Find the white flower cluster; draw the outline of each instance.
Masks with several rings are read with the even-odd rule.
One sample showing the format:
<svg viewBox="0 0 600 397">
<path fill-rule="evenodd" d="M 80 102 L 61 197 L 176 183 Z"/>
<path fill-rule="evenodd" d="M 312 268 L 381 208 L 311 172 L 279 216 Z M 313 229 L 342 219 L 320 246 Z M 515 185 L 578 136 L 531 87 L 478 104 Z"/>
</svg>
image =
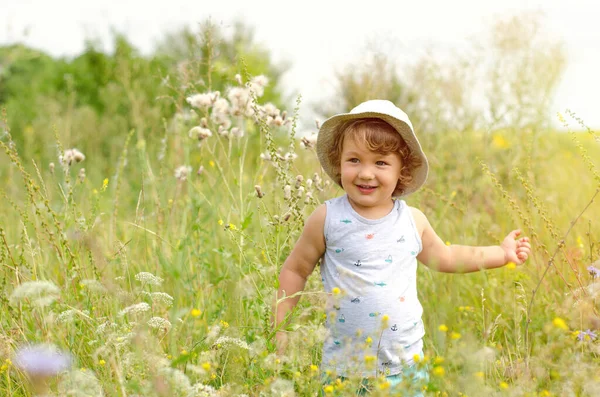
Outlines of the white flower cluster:
<svg viewBox="0 0 600 397">
<path fill-rule="evenodd" d="M 85 289 L 95 293 L 106 293 L 107 291 L 106 287 L 103 286 L 98 280 L 92 279 L 85 279 L 80 282 L 84 288 Z"/>
<path fill-rule="evenodd" d="M 191 393 L 188 395 L 191 397 L 208 397 L 219 396 L 219 395 L 218 391 L 211 386 L 209 385 L 205 385 L 201 383 L 195 383 L 191 388 Z"/>
<path fill-rule="evenodd" d="M 151 308 L 149 304 L 145 302 L 141 302 L 133 305 L 131 305 L 122 310 L 117 314 L 121 317 L 122 317 L 126 315 L 133 315 L 149 311 Z"/>
<path fill-rule="evenodd" d="M 229 345 L 234 345 L 246 350 L 250 350 L 248 344 L 244 341 L 238 338 L 226 337 L 228 336 L 223 336 L 221 337 L 220 337 L 214 342 L 212 346 L 215 347 L 219 348 L 226 347 Z"/>
<path fill-rule="evenodd" d="M 172 325 L 169 321 L 161 317 L 152 317 L 147 323 L 149 327 L 162 331 L 167 332 L 171 329 Z"/>
<path fill-rule="evenodd" d="M 220 96 L 220 92 L 216 91 L 212 92 L 200 94 L 196 94 L 186 98 L 186 100 L 190 106 L 200 109 L 206 109 L 213 105 L 217 101 Z"/>
<path fill-rule="evenodd" d="M 301 145 L 307 149 L 312 148 L 316 145 L 318 136 L 317 134 L 313 133 L 313 134 L 305 136 L 301 139 Z"/>
<path fill-rule="evenodd" d="M 65 166 L 70 166 L 73 162 L 77 162 L 77 163 L 82 161 L 85 160 L 85 155 L 75 148 L 74 148 L 66 150 L 63 154 L 59 156 L 59 162 Z"/>
<path fill-rule="evenodd" d="M 137 274 L 136 273 L 135 278 L 136 280 L 148 285 L 152 285 L 159 286 L 162 284 L 163 280 L 162 278 L 156 276 L 151 273 L 147 272 L 141 272 Z"/>
<path fill-rule="evenodd" d="M 185 181 L 191 173 L 192 171 L 192 167 L 183 165 L 175 169 L 175 170 L 174 174 L 177 180 L 181 181 Z"/>
<path fill-rule="evenodd" d="M 190 130 L 188 134 L 190 138 L 196 139 L 200 141 L 201 141 L 212 136 L 212 132 L 207 128 L 199 126 L 196 126 L 191 129 Z"/>
<path fill-rule="evenodd" d="M 29 301 L 34 306 L 43 307 L 51 304 L 60 296 L 60 290 L 56 285 L 49 281 L 29 281 L 21 284 L 14 289 L 10 297 L 10 301 L 13 305 L 23 301 Z"/>
<path fill-rule="evenodd" d="M 76 370 L 68 373 L 63 376 L 60 384 L 59 385 L 59 395 L 64 396 L 82 397 L 85 396 L 94 396 L 103 397 L 104 393 L 100 383 L 93 372 L 89 370 Z"/>
<path fill-rule="evenodd" d="M 65 311 L 64 311 L 59 314 L 56 321 L 59 323 L 68 323 L 72 321 L 76 312 L 76 310 L 70 309 Z"/>
<path fill-rule="evenodd" d="M 167 306 L 172 306 L 173 302 L 173 297 L 168 294 L 164 292 L 155 292 L 149 293 L 151 292 L 142 291 L 142 295 L 149 297 L 152 301 L 154 303 L 161 303 Z"/>
</svg>

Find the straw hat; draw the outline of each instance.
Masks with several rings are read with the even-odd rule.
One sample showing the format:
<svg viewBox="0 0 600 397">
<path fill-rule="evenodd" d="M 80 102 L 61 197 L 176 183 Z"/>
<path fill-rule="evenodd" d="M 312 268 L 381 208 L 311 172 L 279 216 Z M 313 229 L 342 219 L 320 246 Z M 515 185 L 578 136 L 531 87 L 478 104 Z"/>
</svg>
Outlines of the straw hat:
<svg viewBox="0 0 600 397">
<path fill-rule="evenodd" d="M 426 181 L 428 173 L 428 164 L 427 159 L 415 134 L 411 123 L 406 113 L 387 100 L 370 100 L 360 104 L 349 112 L 336 115 L 326 120 L 322 125 L 319 132 L 316 147 L 319 160 L 324 170 L 341 187 L 341 182 L 335 172 L 339 165 L 332 164 L 329 155 L 340 127 L 347 121 L 365 118 L 378 118 L 390 124 L 401 136 L 413 154 L 421 158 L 421 165 L 412 170 L 412 182 L 404 187 L 403 191 L 397 190 L 393 192 L 393 197 L 405 196 L 418 190 Z"/>
</svg>

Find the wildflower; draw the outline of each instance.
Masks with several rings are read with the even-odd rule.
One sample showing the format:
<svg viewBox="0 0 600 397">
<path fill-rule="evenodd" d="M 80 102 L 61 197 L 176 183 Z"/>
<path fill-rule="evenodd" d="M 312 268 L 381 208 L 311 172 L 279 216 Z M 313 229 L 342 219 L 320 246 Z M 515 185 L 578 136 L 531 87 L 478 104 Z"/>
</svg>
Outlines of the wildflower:
<svg viewBox="0 0 600 397">
<path fill-rule="evenodd" d="M 450 241 L 446 241 L 445 244 L 446 246 L 450 246 L 451 245 Z"/>
<path fill-rule="evenodd" d="M 445 375 L 445 370 L 444 368 L 440 366 L 437 366 L 433 368 L 432 373 L 437 376 L 442 377 Z"/>
<path fill-rule="evenodd" d="M 511 146 L 509 142 L 502 136 L 498 134 L 495 134 L 492 139 L 493 139 L 493 145 L 498 148 L 503 149 L 509 148 Z"/>
<path fill-rule="evenodd" d="M 202 313 L 202 311 L 198 309 L 192 309 L 190 313 L 192 316 L 193 317 L 199 317 Z"/>
<path fill-rule="evenodd" d="M 318 367 L 317 365 L 311 364 L 310 367 L 311 372 L 317 372 L 319 368 Z"/>
<path fill-rule="evenodd" d="M 131 314 L 135 315 L 136 314 L 145 312 L 150 310 L 151 308 L 149 304 L 144 302 L 143 302 L 132 305 L 131 305 L 120 311 L 118 315 L 121 317 L 127 315 Z"/>
<path fill-rule="evenodd" d="M 57 320 L 58 323 L 66 323 L 70 322 L 73 318 L 76 312 L 76 310 L 71 309 L 62 312 L 58 315 Z"/>
<path fill-rule="evenodd" d="M 225 321 L 221 320 L 220 321 L 220 326 L 225 329 L 229 327 L 229 323 Z"/>
<path fill-rule="evenodd" d="M 413 356 L 413 360 L 415 363 L 419 363 L 421 360 L 421 356 L 418 354 L 414 354 Z"/>
<path fill-rule="evenodd" d="M 166 305 L 167 306 L 171 306 L 173 303 L 173 297 L 168 294 L 164 292 L 154 292 L 149 294 L 150 297 L 153 303 L 161 303 Z"/>
<path fill-rule="evenodd" d="M 378 383 L 378 389 L 382 390 L 386 390 L 390 388 L 391 384 L 388 380 L 381 382 Z"/>
<path fill-rule="evenodd" d="M 174 176 L 180 181 L 185 181 L 190 174 L 192 170 L 192 166 L 186 166 L 182 165 L 175 169 Z"/>
<path fill-rule="evenodd" d="M 219 218 L 218 223 L 221 227 L 224 223 L 225 222 L 221 219 L 220 220 Z"/>
<path fill-rule="evenodd" d="M 439 356 L 435 356 L 437 357 L 434 360 L 434 365 L 438 365 L 444 362 L 444 358 Z"/>
<path fill-rule="evenodd" d="M 235 224 L 231 223 L 229 223 L 227 227 L 229 229 L 233 231 L 237 230 L 237 228 Z"/>
<path fill-rule="evenodd" d="M 441 324 L 438 328 L 438 330 L 442 332 L 446 332 L 448 331 L 448 327 L 444 324 Z"/>
<path fill-rule="evenodd" d="M 500 388 L 503 389 L 508 389 L 509 387 L 508 383 L 504 382 L 501 382 L 499 385 Z"/>
<path fill-rule="evenodd" d="M 98 280 L 92 279 L 83 279 L 85 280 L 81 280 L 80 285 L 83 289 L 84 287 L 87 291 L 102 294 L 107 292 L 107 289 Z"/>
<path fill-rule="evenodd" d="M 565 330 L 568 330 L 568 327 L 564 320 L 558 317 L 554 318 L 553 322 L 552 322 L 555 327 Z"/>
<path fill-rule="evenodd" d="M 204 362 L 201 366 L 204 370 L 209 371 L 211 368 L 211 363 L 209 362 Z"/>
<path fill-rule="evenodd" d="M 594 279 L 596 278 L 600 278 L 600 269 L 597 268 L 593 266 L 589 266 L 587 269 L 589 273 Z"/>
<path fill-rule="evenodd" d="M 246 350 L 249 350 L 249 346 L 246 342 L 241 340 L 241 339 L 223 336 L 224 337 L 220 337 L 213 343 L 213 347 L 221 348 L 222 347 L 229 345 L 234 345 Z"/>
<path fill-rule="evenodd" d="M 198 126 L 196 126 L 191 129 L 190 130 L 188 134 L 190 138 L 197 139 L 201 141 L 207 138 L 212 136 L 212 132 L 207 128 L 205 128 Z"/>
<path fill-rule="evenodd" d="M 190 106 L 201 109 L 205 109 L 211 106 L 217 99 L 221 95 L 217 90 L 216 92 L 212 92 L 201 94 L 196 94 L 186 98 L 186 100 Z"/>
<path fill-rule="evenodd" d="M 57 347 L 53 345 L 40 344 L 24 347 L 18 350 L 15 357 L 15 365 L 19 367 L 31 377 L 45 377 L 55 375 L 67 369 L 71 366 L 72 358 L 68 353 L 60 351 Z"/>
<path fill-rule="evenodd" d="M 54 174 L 55 164 L 52 162 L 49 163 L 49 168 L 51 173 Z"/>
<path fill-rule="evenodd" d="M 215 162 L 211 160 L 210 159 L 209 164 L 211 167 L 215 167 Z"/>
<path fill-rule="evenodd" d="M 263 160 L 266 161 L 271 161 L 272 159 L 271 155 L 267 152 L 263 153 L 261 153 L 259 157 Z"/>
<path fill-rule="evenodd" d="M 324 387 L 324 392 L 327 394 L 329 394 L 333 393 L 334 389 L 332 385 L 328 385 Z"/>
<path fill-rule="evenodd" d="M 485 372 L 479 371 L 477 372 L 475 372 L 474 375 L 479 378 L 483 378 L 485 374 L 483 373 Z"/>
<path fill-rule="evenodd" d="M 78 176 L 80 182 L 83 183 L 85 179 L 86 174 L 85 173 L 85 168 L 81 168 L 79 171 Z"/>
<path fill-rule="evenodd" d="M 371 337 L 367 337 L 365 340 L 365 343 L 369 345 L 372 344 L 373 341 Z"/>
<path fill-rule="evenodd" d="M 167 320 L 161 317 L 152 317 L 147 323 L 151 328 L 160 330 L 166 332 L 170 330 L 172 326 L 172 324 Z"/>
<path fill-rule="evenodd" d="M 263 75 L 258 75 L 260 76 L 255 76 L 248 84 L 250 90 L 258 97 L 260 97 L 264 95 L 264 89 L 268 84 L 268 79 L 267 77 Z"/>
<path fill-rule="evenodd" d="M 236 74 L 234 78 L 235 78 L 236 82 L 240 85 L 244 84 L 243 83 L 241 75 L 239 73 L 237 74 Z"/>
<path fill-rule="evenodd" d="M 231 135 L 232 135 L 237 138 L 242 138 L 244 135 L 244 131 L 243 129 L 238 127 L 235 127 L 231 129 Z"/>
<path fill-rule="evenodd" d="M 339 295 L 341 291 L 338 287 L 334 287 L 332 290 L 333 295 Z"/>
<path fill-rule="evenodd" d="M 451 339 L 459 339 L 461 338 L 461 334 L 457 332 L 452 332 L 450 336 L 451 336 Z"/>
<path fill-rule="evenodd" d="M 59 162 L 65 166 L 70 166 L 73 162 L 77 162 L 77 163 L 82 161 L 85 160 L 85 155 L 75 148 L 74 148 L 66 150 L 62 155 L 59 156 Z"/>
<path fill-rule="evenodd" d="M 152 285 L 159 286 L 162 284 L 163 280 L 162 278 L 156 276 L 151 273 L 147 272 L 141 272 L 137 274 L 136 273 L 135 278 L 136 280 L 148 285 Z"/>
<path fill-rule="evenodd" d="M 580 248 L 584 248 L 583 240 L 582 240 L 581 236 L 578 236 L 577 239 L 577 244 Z"/>
<path fill-rule="evenodd" d="M 589 329 L 585 331 L 579 331 L 577 338 L 579 341 L 590 340 L 594 340 L 597 338 L 597 334 Z"/>
<path fill-rule="evenodd" d="M 260 198 L 264 197 L 264 193 L 262 192 L 261 187 L 260 185 L 255 185 L 255 190 L 257 194 L 258 198 Z"/>
<path fill-rule="evenodd" d="M 106 364 L 105 360 L 101 359 L 101 361 L 100 359 L 98 363 L 100 366 L 104 366 Z"/>
<path fill-rule="evenodd" d="M 299 156 L 295 153 L 291 152 L 287 152 L 286 154 L 285 152 L 284 159 L 286 161 L 292 161 L 294 160 Z"/>
<path fill-rule="evenodd" d="M 27 300 L 34 306 L 42 307 L 47 306 L 54 302 L 59 297 L 60 289 L 50 281 L 31 281 L 22 283 L 14 289 L 10 297 L 10 302 L 15 304 L 21 301 Z"/>
<path fill-rule="evenodd" d="M 301 139 L 301 143 L 303 146 L 303 147 L 307 149 L 312 148 L 316 145 L 317 139 L 317 135 L 315 134 L 311 134 L 310 136 L 306 136 Z"/>
<path fill-rule="evenodd" d="M 286 185 L 284 188 L 284 199 L 286 200 L 290 200 L 291 198 L 291 187 L 290 185 Z"/>
<path fill-rule="evenodd" d="M 509 262 L 508 264 L 507 262 L 506 268 L 512 270 L 516 268 L 516 264 L 513 262 Z"/>
</svg>

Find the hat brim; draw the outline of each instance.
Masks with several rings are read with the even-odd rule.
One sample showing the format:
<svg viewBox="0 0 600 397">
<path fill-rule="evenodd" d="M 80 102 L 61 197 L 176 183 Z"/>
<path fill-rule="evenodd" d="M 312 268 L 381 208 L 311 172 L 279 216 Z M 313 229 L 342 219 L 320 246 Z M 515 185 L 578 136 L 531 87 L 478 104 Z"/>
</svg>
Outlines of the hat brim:
<svg viewBox="0 0 600 397">
<path fill-rule="evenodd" d="M 412 181 L 401 189 L 396 189 L 393 194 L 393 197 L 399 197 L 406 196 L 418 190 L 425 182 L 427 178 L 429 168 L 427 159 L 417 138 L 413 131 L 412 127 L 404 121 L 383 113 L 369 111 L 360 113 L 346 113 L 333 116 L 325 121 L 322 125 L 318 134 L 316 147 L 317 155 L 324 171 L 341 187 L 341 182 L 339 178 L 336 174 L 336 170 L 339 165 L 332 164 L 330 160 L 330 154 L 336 137 L 339 132 L 339 128 L 348 121 L 365 118 L 375 118 L 383 120 L 392 126 L 401 136 L 413 154 L 417 155 L 421 160 L 421 164 L 412 171 Z"/>
</svg>

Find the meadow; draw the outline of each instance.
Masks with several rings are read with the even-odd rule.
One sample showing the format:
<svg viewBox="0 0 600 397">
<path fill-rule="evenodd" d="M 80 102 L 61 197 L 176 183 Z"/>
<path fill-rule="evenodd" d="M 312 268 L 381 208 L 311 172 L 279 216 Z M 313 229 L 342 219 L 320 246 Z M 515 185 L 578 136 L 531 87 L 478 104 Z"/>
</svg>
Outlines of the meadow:
<svg viewBox="0 0 600 397">
<path fill-rule="evenodd" d="M 0 394 L 4 396 L 313 396 L 322 388 L 319 367 L 321 346 L 324 336 L 324 295 L 317 270 L 312 276 L 288 328 L 290 343 L 285 355 L 276 355 L 272 316 L 280 268 L 302 229 L 304 218 L 324 200 L 343 194 L 321 170 L 314 149 L 314 136 L 297 137 L 300 99 L 295 109 L 281 109 L 264 99 L 269 79 L 241 72 L 219 93 L 208 82 L 203 90 L 172 93 L 173 113 L 161 118 L 146 111 L 140 101 L 131 111 L 139 126 L 110 137 L 108 153 L 101 132 L 103 128 L 122 128 L 118 117 L 108 109 L 100 119 L 83 110 L 68 109 L 43 124 L 11 132 L 8 127 L 11 114 L 3 113 L 0 225 L 0 340 Z M 440 274 L 420 265 L 418 283 L 426 327 L 425 356 L 419 363 L 431 373 L 424 393 L 436 396 L 589 396 L 600 395 L 600 263 L 599 203 L 600 175 L 600 136 L 569 112 L 558 115 L 568 132 L 537 130 L 446 131 L 418 136 L 430 161 L 430 176 L 424 188 L 405 200 L 423 211 L 446 244 L 495 245 L 514 227 L 532 239 L 533 253 L 525 265 L 469 274 Z M 56 356 L 28 371 L 16 361 L 16 352 L 26 343 L 48 344 L 71 355 L 68 370 Z M 327 395 L 354 395 L 353 381 L 333 383 L 322 391 Z M 385 379 L 377 379 L 372 396 L 390 395 Z M 28 149 L 42 139 L 45 156 Z M 135 99 L 135 87 L 125 87 L 124 94 Z"/>
</svg>

